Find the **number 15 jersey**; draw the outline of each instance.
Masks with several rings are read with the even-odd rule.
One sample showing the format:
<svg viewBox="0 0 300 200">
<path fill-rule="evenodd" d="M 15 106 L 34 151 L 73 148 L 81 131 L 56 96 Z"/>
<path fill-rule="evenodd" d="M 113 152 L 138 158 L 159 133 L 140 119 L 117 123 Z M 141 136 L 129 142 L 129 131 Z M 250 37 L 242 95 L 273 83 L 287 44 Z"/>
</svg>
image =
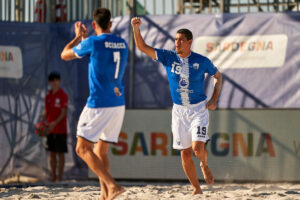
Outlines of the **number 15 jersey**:
<svg viewBox="0 0 300 200">
<path fill-rule="evenodd" d="M 89 73 L 88 71 L 90 95 L 87 101 L 87 106 L 91 108 L 111 107 L 123 105 L 125 104 L 124 91 L 124 87 L 122 81 L 126 66 L 127 62 L 128 52 L 128 46 L 125 40 L 113 34 L 109 33 L 103 33 L 98 36 L 91 36 L 84 40 L 72 49 L 78 58 L 85 56 L 89 56 Z M 117 87 L 122 96 L 117 96 L 113 89 Z"/>
</svg>

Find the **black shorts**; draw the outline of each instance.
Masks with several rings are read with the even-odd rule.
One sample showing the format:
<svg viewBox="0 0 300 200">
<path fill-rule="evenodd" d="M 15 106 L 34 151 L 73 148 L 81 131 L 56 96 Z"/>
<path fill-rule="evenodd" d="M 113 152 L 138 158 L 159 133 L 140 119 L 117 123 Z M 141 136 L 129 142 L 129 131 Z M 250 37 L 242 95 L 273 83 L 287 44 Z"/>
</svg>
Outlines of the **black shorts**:
<svg viewBox="0 0 300 200">
<path fill-rule="evenodd" d="M 47 137 L 47 146 L 46 150 L 47 150 L 51 152 L 67 153 L 68 152 L 67 147 L 67 134 L 49 134 Z"/>
</svg>

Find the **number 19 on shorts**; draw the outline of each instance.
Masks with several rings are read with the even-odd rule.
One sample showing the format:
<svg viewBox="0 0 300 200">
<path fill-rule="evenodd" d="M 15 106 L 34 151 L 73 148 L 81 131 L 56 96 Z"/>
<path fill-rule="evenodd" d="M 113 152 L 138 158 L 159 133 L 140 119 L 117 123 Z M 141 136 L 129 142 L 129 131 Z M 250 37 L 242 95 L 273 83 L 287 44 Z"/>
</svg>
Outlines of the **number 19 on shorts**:
<svg viewBox="0 0 300 200">
<path fill-rule="evenodd" d="M 198 137 L 203 137 L 201 135 L 205 136 L 207 132 L 207 127 L 203 127 L 197 126 L 197 133 Z"/>
</svg>

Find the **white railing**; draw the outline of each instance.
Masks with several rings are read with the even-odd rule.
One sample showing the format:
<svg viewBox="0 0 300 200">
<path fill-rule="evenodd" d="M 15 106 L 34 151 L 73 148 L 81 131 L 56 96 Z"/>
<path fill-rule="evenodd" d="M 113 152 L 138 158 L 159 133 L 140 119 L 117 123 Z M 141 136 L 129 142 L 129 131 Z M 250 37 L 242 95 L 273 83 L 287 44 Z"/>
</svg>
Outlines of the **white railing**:
<svg viewBox="0 0 300 200">
<path fill-rule="evenodd" d="M 105 7 L 111 10 L 113 16 L 128 15 L 145 15 L 186 14 L 190 14 L 211 13 L 215 14 L 220 13 L 235 13 L 258 12 L 273 12 L 296 11 L 300 11 L 300 0 L 0 0 L 0 21 L 33 22 L 68 22 L 80 19 L 92 19 L 92 12 L 97 7 Z"/>
</svg>

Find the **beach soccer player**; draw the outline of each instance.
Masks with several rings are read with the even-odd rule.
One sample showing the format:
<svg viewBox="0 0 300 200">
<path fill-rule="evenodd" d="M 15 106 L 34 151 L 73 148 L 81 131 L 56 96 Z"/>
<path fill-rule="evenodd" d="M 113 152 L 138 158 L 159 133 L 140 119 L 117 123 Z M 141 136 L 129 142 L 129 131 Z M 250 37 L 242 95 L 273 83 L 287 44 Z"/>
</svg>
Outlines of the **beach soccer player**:
<svg viewBox="0 0 300 200">
<path fill-rule="evenodd" d="M 127 61 L 128 53 L 128 46 L 124 39 L 110 32 L 112 24 L 111 19 L 111 14 L 109 10 L 104 8 L 99 8 L 94 11 L 93 16 L 92 26 L 97 36 L 88 36 L 86 27 L 80 22 L 75 22 L 75 38 L 65 46 L 61 54 L 61 58 L 66 61 L 79 58 L 85 56 L 89 56 L 89 81 L 90 95 L 84 108 L 80 116 L 77 128 L 77 139 L 76 152 L 87 164 L 92 171 L 98 176 L 101 186 L 101 200 L 109 200 L 113 199 L 124 192 L 124 188 L 119 185 L 112 177 L 109 172 L 108 147 L 110 143 L 117 143 L 123 121 L 125 110 L 125 106 L 124 89 L 122 81 Z"/>
<path fill-rule="evenodd" d="M 202 193 L 196 173 L 196 169 L 192 157 L 193 152 L 200 161 L 200 166 L 202 170 L 204 178 L 207 184 L 213 184 L 214 178 L 212 173 L 207 163 L 207 152 L 205 145 L 209 140 L 208 132 L 209 120 L 209 116 L 208 109 L 215 110 L 217 105 L 217 102 L 222 85 L 222 75 L 208 58 L 191 51 L 191 47 L 193 39 L 192 33 L 187 29 L 182 29 L 178 30 L 175 39 L 175 44 L 176 50 L 172 51 L 161 49 L 152 48 L 145 43 L 141 35 L 139 27 L 143 24 L 139 17 L 133 17 L 131 21 L 136 45 L 141 51 L 155 60 L 162 63 L 166 69 L 170 87 L 171 95 L 173 101 L 172 118 L 173 148 L 181 151 L 182 165 L 185 173 L 194 189 L 193 194 L 200 194 Z M 213 94 L 210 100 L 207 101 L 204 89 L 204 77 L 206 73 L 213 77 L 215 81 Z"/>
</svg>

